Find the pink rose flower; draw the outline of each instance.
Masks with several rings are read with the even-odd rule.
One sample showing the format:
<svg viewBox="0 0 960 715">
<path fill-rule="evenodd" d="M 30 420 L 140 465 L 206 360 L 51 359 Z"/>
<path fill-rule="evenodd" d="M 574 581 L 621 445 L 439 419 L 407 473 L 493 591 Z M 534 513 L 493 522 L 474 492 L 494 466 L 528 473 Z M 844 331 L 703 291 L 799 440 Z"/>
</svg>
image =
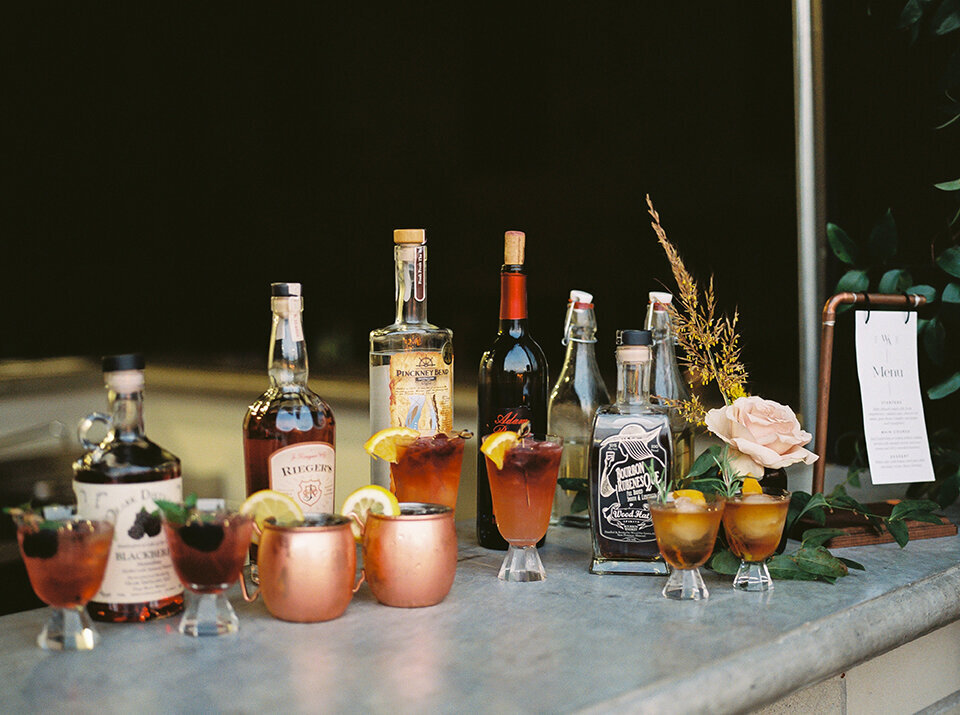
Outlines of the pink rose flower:
<svg viewBox="0 0 960 715">
<path fill-rule="evenodd" d="M 735 469 L 744 476 L 762 477 L 765 468 L 778 469 L 799 462 L 811 464 L 818 459 L 817 455 L 803 448 L 812 439 L 812 435 L 802 430 L 794 413 L 790 408 L 773 401 L 754 396 L 737 398 L 733 404 L 710 410 L 705 417 L 707 428 L 730 446 L 730 458 Z"/>
</svg>

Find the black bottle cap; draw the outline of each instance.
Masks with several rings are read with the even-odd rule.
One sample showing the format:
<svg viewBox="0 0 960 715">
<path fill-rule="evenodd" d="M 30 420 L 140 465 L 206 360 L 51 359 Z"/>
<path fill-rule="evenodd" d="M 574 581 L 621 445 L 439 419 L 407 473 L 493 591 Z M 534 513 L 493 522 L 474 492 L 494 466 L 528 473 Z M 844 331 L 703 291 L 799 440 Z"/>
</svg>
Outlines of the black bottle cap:
<svg viewBox="0 0 960 715">
<path fill-rule="evenodd" d="M 652 344 L 652 338 L 651 331 L 645 330 L 621 330 L 617 332 L 617 336 L 616 345 L 646 345 L 648 346 Z"/>
<path fill-rule="evenodd" d="M 271 283 L 271 297 L 297 297 L 301 296 L 301 283 L 279 283 Z"/>
<path fill-rule="evenodd" d="M 145 361 L 143 355 L 138 353 L 125 354 L 106 356 L 102 357 L 102 368 L 104 373 L 131 370 L 143 370 L 145 367 Z"/>
</svg>

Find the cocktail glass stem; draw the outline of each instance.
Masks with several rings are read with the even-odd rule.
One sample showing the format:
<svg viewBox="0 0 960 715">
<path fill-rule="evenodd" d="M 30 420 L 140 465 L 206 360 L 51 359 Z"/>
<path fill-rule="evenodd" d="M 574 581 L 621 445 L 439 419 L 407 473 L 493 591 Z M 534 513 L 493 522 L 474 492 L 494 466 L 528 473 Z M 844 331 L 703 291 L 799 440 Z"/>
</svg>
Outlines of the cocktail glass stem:
<svg viewBox="0 0 960 715">
<path fill-rule="evenodd" d="M 756 592 L 771 591 L 774 587 L 773 582 L 765 562 L 761 561 L 757 562 L 742 561 L 733 583 L 734 589 Z"/>
<path fill-rule="evenodd" d="M 100 639 L 100 635 L 94 627 L 84 607 L 80 606 L 69 608 L 51 607 L 51 613 L 43 629 L 37 638 L 37 642 L 40 647 L 49 650 L 55 650 L 84 651 L 93 649 Z"/>
<path fill-rule="evenodd" d="M 515 546 L 510 544 L 499 572 L 498 576 L 500 580 L 515 582 L 543 581 L 546 577 L 544 568 L 535 545 L 523 546 Z"/>
<path fill-rule="evenodd" d="M 662 596 L 676 600 L 700 600 L 708 598 L 709 594 L 698 568 L 686 569 L 680 569 L 672 568 L 670 575 L 662 592 Z"/>
<path fill-rule="evenodd" d="M 179 625 L 179 631 L 184 634 L 192 636 L 215 636 L 238 631 L 238 619 L 229 601 L 223 593 L 198 594 L 185 589 L 185 609 Z"/>
</svg>

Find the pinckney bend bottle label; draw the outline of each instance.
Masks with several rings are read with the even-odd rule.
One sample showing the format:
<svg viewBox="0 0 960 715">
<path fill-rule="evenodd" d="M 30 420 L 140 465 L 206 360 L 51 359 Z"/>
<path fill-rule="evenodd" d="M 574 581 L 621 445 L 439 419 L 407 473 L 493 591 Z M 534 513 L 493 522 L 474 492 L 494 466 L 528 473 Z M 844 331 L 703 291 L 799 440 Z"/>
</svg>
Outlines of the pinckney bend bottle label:
<svg viewBox="0 0 960 715">
<path fill-rule="evenodd" d="M 628 424 L 604 439 L 599 444 L 599 484 L 596 509 L 600 535 L 612 541 L 639 543 L 656 541 L 646 500 L 657 493 L 648 469 L 648 464 L 657 475 L 663 475 L 668 468 L 668 456 L 663 447 L 664 439 L 669 440 L 670 434 L 659 427 L 648 430 L 637 424 Z"/>
<path fill-rule="evenodd" d="M 389 365 L 381 368 L 380 378 L 387 381 L 390 426 L 408 427 L 427 434 L 452 430 L 452 354 L 446 360 L 442 352 L 417 351 L 398 353 L 390 356 Z"/>
<path fill-rule="evenodd" d="M 183 589 L 170 560 L 169 548 L 162 526 L 161 517 L 153 500 L 158 499 L 179 502 L 182 498 L 182 477 L 159 481 L 125 484 L 103 484 L 74 481 L 73 485 L 77 498 L 79 514 L 88 519 L 115 518 L 115 534 L 105 575 L 94 601 L 122 604 L 156 601 L 180 594 Z"/>
</svg>

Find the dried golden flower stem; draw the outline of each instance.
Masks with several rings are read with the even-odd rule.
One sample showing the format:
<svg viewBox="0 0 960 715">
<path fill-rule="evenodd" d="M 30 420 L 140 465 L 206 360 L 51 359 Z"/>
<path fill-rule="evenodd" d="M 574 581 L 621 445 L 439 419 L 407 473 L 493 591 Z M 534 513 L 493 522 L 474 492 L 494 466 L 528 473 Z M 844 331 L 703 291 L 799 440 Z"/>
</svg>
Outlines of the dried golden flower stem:
<svg viewBox="0 0 960 715">
<path fill-rule="evenodd" d="M 748 374 L 740 361 L 739 337 L 736 331 L 738 315 L 735 311 L 733 319 L 716 316 L 716 302 L 712 276 L 706 289 L 701 292 L 695 280 L 687 270 L 675 246 L 670 242 L 648 194 L 646 199 L 653 228 L 670 264 L 679 291 L 676 304 L 670 306 L 677 342 L 683 354 L 679 357 L 695 380 L 705 386 L 715 382 L 726 405 L 746 394 L 744 388 Z M 678 402 L 674 405 L 688 422 L 703 425 L 705 408 L 695 394 L 689 400 Z"/>
</svg>

